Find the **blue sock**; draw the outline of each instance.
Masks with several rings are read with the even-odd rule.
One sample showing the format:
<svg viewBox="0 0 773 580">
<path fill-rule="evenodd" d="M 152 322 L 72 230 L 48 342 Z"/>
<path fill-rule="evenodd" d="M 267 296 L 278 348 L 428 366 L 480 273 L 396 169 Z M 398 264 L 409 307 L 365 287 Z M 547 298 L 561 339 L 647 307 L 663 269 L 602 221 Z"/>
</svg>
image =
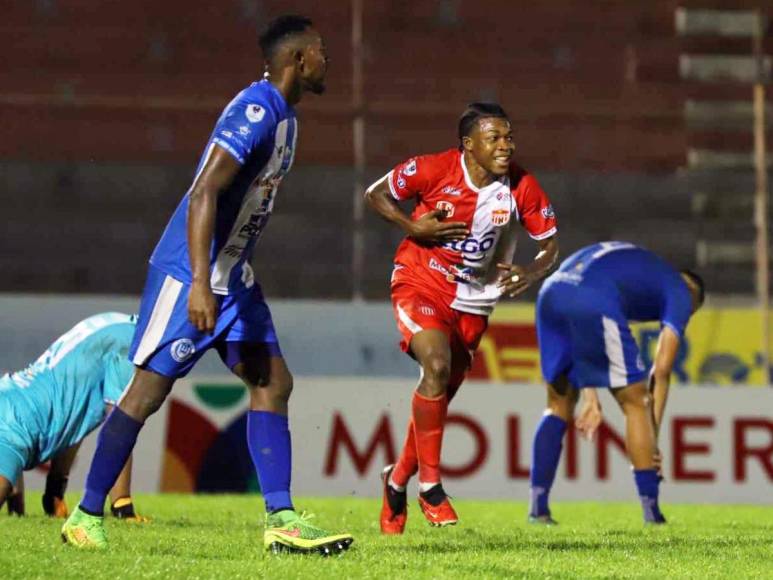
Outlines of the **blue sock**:
<svg viewBox="0 0 773 580">
<path fill-rule="evenodd" d="M 644 470 L 635 470 L 634 475 L 636 484 L 640 498 L 645 522 L 660 523 L 665 523 L 666 521 L 660 510 L 658 503 L 659 487 L 659 478 L 656 469 L 648 469 Z"/>
<path fill-rule="evenodd" d="M 544 415 L 538 426 L 533 441 L 530 477 L 531 494 L 529 516 L 536 516 L 550 515 L 548 503 L 550 490 L 554 481 L 562 449 L 562 440 L 567 428 L 567 423 L 562 419 L 554 415 Z"/>
<path fill-rule="evenodd" d="M 291 450 L 291 440 L 288 424 L 288 417 L 274 413 L 263 411 L 248 411 L 247 431 L 248 447 L 257 472 L 259 481 L 266 506 L 266 510 L 270 513 L 293 508 L 290 489 L 292 461 Z"/>
<path fill-rule="evenodd" d="M 98 436 L 96 449 L 86 481 L 84 495 L 79 506 L 85 511 L 93 515 L 103 515 L 104 505 L 107 495 L 117 479 L 132 451 L 143 423 L 134 419 L 125 413 L 120 408 L 115 407 L 106 420 Z"/>
</svg>

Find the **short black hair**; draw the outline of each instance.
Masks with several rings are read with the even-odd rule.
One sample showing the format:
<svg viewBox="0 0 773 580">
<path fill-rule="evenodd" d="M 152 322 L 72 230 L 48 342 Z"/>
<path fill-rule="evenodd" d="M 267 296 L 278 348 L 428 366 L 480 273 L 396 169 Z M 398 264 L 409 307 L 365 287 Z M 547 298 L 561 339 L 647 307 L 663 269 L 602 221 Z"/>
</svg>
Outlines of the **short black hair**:
<svg viewBox="0 0 773 580">
<path fill-rule="evenodd" d="M 259 37 L 259 44 L 265 59 L 268 60 L 272 58 L 280 44 L 288 38 L 294 35 L 302 33 L 309 29 L 313 24 L 311 19 L 299 15 L 290 14 L 281 16 L 270 22 L 266 29 Z"/>
<path fill-rule="evenodd" d="M 481 118 L 503 118 L 509 120 L 508 115 L 499 104 L 491 102 L 474 102 L 469 104 L 459 119 L 458 130 L 458 136 L 461 144 L 462 139 L 470 134 L 473 128 Z"/>
<path fill-rule="evenodd" d="M 705 300 L 705 296 L 706 290 L 705 283 L 702 277 L 695 272 L 689 269 L 682 269 L 681 274 L 689 278 L 692 283 L 697 287 L 698 291 L 698 306 L 702 306 Z"/>
</svg>

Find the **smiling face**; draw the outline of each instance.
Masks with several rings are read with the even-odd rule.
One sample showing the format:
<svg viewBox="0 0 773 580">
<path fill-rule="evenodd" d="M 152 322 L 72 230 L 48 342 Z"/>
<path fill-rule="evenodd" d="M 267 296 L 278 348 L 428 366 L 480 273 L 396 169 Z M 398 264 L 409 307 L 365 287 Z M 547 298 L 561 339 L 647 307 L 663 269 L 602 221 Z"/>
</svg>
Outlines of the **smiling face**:
<svg viewBox="0 0 773 580">
<path fill-rule="evenodd" d="M 515 150 L 510 122 L 506 118 L 492 117 L 484 117 L 479 120 L 468 136 L 463 138 L 462 143 L 465 151 L 469 152 L 478 164 L 489 173 L 498 176 L 506 175 Z"/>
</svg>

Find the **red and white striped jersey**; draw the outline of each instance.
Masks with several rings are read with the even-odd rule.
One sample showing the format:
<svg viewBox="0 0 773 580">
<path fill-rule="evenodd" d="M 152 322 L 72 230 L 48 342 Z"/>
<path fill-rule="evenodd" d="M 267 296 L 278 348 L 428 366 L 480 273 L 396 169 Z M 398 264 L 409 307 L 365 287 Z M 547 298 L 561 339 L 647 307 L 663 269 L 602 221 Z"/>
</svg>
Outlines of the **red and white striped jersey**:
<svg viewBox="0 0 773 580">
<path fill-rule="evenodd" d="M 436 292 L 444 297 L 452 308 L 460 311 L 486 315 L 490 314 L 501 294 L 497 286 L 499 278 L 496 263 L 511 263 L 516 247 L 516 223 L 520 224 L 534 240 L 541 240 L 553 236 L 557 231 L 555 214 L 547 196 L 534 176 L 512 163 L 509 174 L 482 188 L 475 187 L 468 175 L 461 150 L 453 149 L 441 153 L 414 157 L 395 167 L 386 178 L 392 194 L 397 201 L 415 199 L 417 203 L 411 218 L 416 219 L 437 208 L 446 211 L 446 220 L 465 222 L 470 232 L 466 240 L 438 245 L 423 245 L 409 237 L 403 240 L 396 253 L 392 284 L 408 283 Z"/>
</svg>

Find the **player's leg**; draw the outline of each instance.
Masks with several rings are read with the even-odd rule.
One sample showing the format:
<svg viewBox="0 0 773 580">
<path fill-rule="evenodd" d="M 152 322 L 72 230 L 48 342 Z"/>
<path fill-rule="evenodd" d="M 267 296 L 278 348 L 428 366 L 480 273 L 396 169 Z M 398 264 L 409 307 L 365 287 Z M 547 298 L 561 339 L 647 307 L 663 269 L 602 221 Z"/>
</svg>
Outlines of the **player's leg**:
<svg viewBox="0 0 773 580">
<path fill-rule="evenodd" d="M 659 478 L 654 460 L 656 449 L 655 429 L 652 420 L 652 400 L 645 381 L 624 387 L 612 389 L 612 393 L 619 404 L 626 418 L 626 446 L 634 471 L 635 482 L 642 506 L 645 522 L 660 524 L 666 522 L 659 506 Z"/>
<path fill-rule="evenodd" d="M 339 552 L 349 547 L 353 541 L 351 534 L 333 534 L 311 524 L 306 517 L 295 512 L 290 491 L 292 463 L 292 451 L 288 417 L 288 404 L 293 386 L 293 378 L 282 356 L 270 312 L 257 285 L 253 291 L 229 300 L 223 305 L 227 309 L 234 308 L 239 314 L 222 342 L 218 343 L 217 348 L 222 360 L 249 387 L 250 397 L 247 430 L 247 443 L 259 480 L 267 511 L 264 546 L 275 551 L 286 550 L 300 552 L 316 551 L 325 554 Z"/>
<path fill-rule="evenodd" d="M 65 494 L 71 469 L 80 446 L 80 442 L 57 453 L 51 460 L 50 468 L 47 474 L 46 479 L 45 490 L 42 499 L 43 508 L 45 513 L 50 516 L 60 518 L 65 518 L 69 515 L 69 511 L 65 501 Z"/>
<path fill-rule="evenodd" d="M 599 376 L 596 383 L 610 387 L 626 418 L 626 445 L 629 456 L 634 468 L 635 481 L 642 505 L 645 521 L 649 523 L 666 523 L 658 505 L 659 487 L 659 478 L 655 464 L 656 441 L 652 413 L 652 401 L 647 386 L 647 373 L 625 316 L 619 312 L 609 312 L 601 317 L 600 326 L 603 330 L 604 355 L 605 365 L 603 376 Z"/>
<path fill-rule="evenodd" d="M 536 323 L 540 355 L 541 371 L 546 383 L 547 397 L 547 406 L 538 425 L 533 439 L 530 475 L 530 499 L 529 522 L 554 524 L 549 507 L 549 496 L 554 480 L 561 454 L 564 435 L 573 418 L 578 392 L 570 383 L 568 377 L 572 367 L 572 341 L 571 328 L 567 321 L 567 305 L 573 302 L 572 297 L 565 295 L 577 293 L 575 288 L 564 284 L 546 283 L 540 291 L 536 306 Z"/>
<path fill-rule="evenodd" d="M 107 542 L 103 524 L 105 501 L 132 452 L 139 433 L 146 419 L 158 410 L 171 390 L 176 378 L 184 376 L 231 322 L 219 315 L 214 336 L 202 334 L 188 322 L 187 303 L 189 287 L 151 266 L 141 302 L 138 321 L 129 356 L 137 368 L 124 394 L 105 421 L 97 438 L 97 445 L 86 481 L 83 498 L 62 527 L 62 536 L 64 541 L 81 548 L 107 548 Z"/>
<path fill-rule="evenodd" d="M 570 385 L 566 375 L 561 375 L 551 383 L 547 383 L 547 407 L 538 425 L 533 439 L 530 475 L 530 497 L 529 520 L 533 523 L 541 523 L 554 524 L 549 507 L 549 495 L 554 481 L 562 450 L 564 434 L 572 421 L 579 391 Z"/>
</svg>

